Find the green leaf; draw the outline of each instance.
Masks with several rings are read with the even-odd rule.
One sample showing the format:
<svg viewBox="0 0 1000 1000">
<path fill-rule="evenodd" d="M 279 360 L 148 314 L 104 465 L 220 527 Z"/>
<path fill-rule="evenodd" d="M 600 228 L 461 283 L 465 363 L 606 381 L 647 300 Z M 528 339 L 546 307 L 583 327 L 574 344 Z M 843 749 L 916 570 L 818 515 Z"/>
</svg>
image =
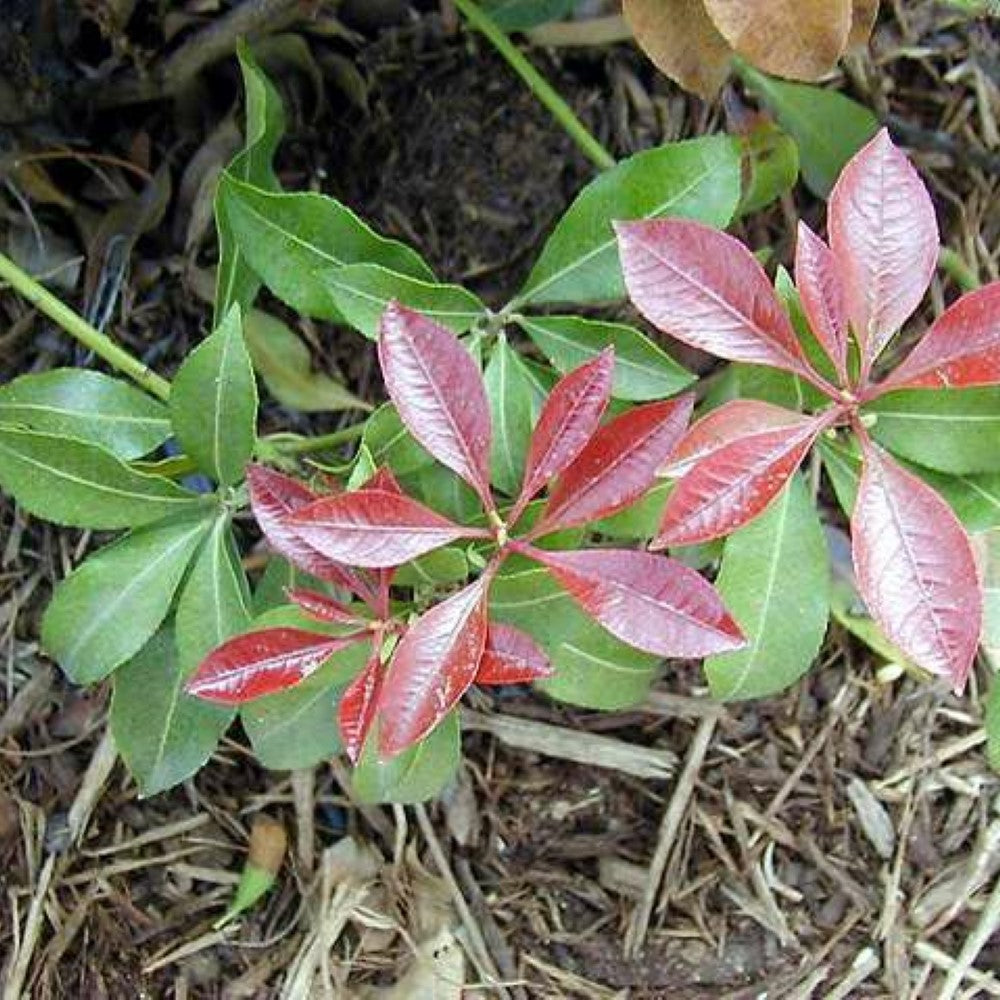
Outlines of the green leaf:
<svg viewBox="0 0 1000 1000">
<path fill-rule="evenodd" d="M 829 357 L 819 343 L 812 331 L 803 310 L 799 294 L 788 271 L 783 265 L 778 265 L 775 277 L 775 291 L 789 316 L 800 343 L 811 366 L 835 386 L 839 383 L 839 377 Z"/>
<path fill-rule="evenodd" d="M 960 474 L 1000 471 L 1000 387 L 966 389 L 912 390 L 888 393 L 864 407 L 864 412 L 878 415 L 871 433 L 880 443 L 902 457 L 942 472 Z"/>
<path fill-rule="evenodd" d="M 234 177 L 267 190 L 277 190 L 280 186 L 273 169 L 273 157 L 285 130 L 285 118 L 280 96 L 256 63 L 250 50 L 241 42 L 237 50 L 244 82 L 246 119 L 244 148 L 229 165 L 228 171 Z M 215 325 L 219 325 L 234 303 L 243 313 L 247 312 L 256 297 L 261 282 L 245 260 L 236 242 L 227 217 L 224 192 L 220 187 L 217 191 L 214 208 L 219 240 L 219 259 L 214 316 Z"/>
<path fill-rule="evenodd" d="M 412 561 L 399 568 L 394 578 L 394 585 L 430 588 L 448 583 L 463 582 L 469 577 L 469 567 L 468 560 L 463 550 L 456 547 L 444 547 Z"/>
<path fill-rule="evenodd" d="M 580 0 L 487 0 L 482 5 L 496 24 L 506 32 L 525 31 L 549 22 L 566 18 L 570 16 Z"/>
<path fill-rule="evenodd" d="M 176 637 L 180 666 L 186 676 L 192 672 L 206 655 L 229 638 L 246 630 L 250 620 L 250 592 L 227 514 L 221 514 L 215 521 L 181 590 L 176 613 Z"/>
<path fill-rule="evenodd" d="M 673 484 L 671 480 L 662 480 L 655 485 L 642 497 L 630 506 L 611 516 L 593 523 L 590 528 L 598 534 L 611 538 L 631 540 L 652 538 L 658 531 L 668 495 Z"/>
<path fill-rule="evenodd" d="M 137 654 L 115 672 L 110 722 L 116 746 L 144 797 L 166 790 L 195 774 L 210 757 L 235 714 L 233 710 L 189 696 L 182 689 L 190 671 L 182 669 L 171 629 L 163 628 Z"/>
<path fill-rule="evenodd" d="M 77 369 L 56 369 L 44 373 L 24 375 L 0 388 L 0 425 L 12 425 L 61 437 L 70 437 L 102 447 L 124 461 L 139 458 L 152 452 L 170 436 L 169 413 L 164 405 L 124 382 L 101 373 Z"/>
<path fill-rule="evenodd" d="M 597 709 L 617 709 L 632 706 L 642 701 L 660 670 L 661 660 L 620 642 L 586 616 L 545 569 L 520 557 L 511 557 L 493 582 L 490 595 L 490 619 L 513 625 L 529 633 L 547 652 L 555 672 L 552 678 L 538 682 L 535 686 L 558 700 Z"/>
<path fill-rule="evenodd" d="M 231 485 L 243 479 L 245 467 L 252 456 L 256 437 L 257 392 L 251 359 L 244 342 L 239 307 L 234 304 L 214 333 L 204 340 L 184 361 L 173 382 L 170 397 L 170 411 L 175 431 L 183 449 L 202 469 L 222 485 Z"/>
<path fill-rule="evenodd" d="M 137 653 L 157 630 L 169 611 L 176 591 L 194 553 L 212 523 L 206 517 L 174 519 L 140 529 L 91 556 L 57 586 L 42 621 L 41 644 L 74 682 L 82 684 L 97 682 Z"/>
<path fill-rule="evenodd" d="M 745 182 L 737 213 L 741 217 L 767 206 L 794 187 L 799 173 L 799 149 L 794 139 L 765 118 L 755 125 L 750 133 L 741 137 L 745 168 Z"/>
<path fill-rule="evenodd" d="M 717 589 L 749 641 L 746 649 L 707 658 L 705 668 L 713 696 L 729 700 L 757 698 L 781 692 L 801 677 L 814 661 L 825 635 L 829 614 L 830 563 L 826 540 L 815 507 L 800 476 L 795 476 L 765 512 L 726 540 Z"/>
<path fill-rule="evenodd" d="M 285 323 L 259 310 L 253 309 L 246 315 L 244 322 L 244 335 L 253 366 L 274 398 L 285 407 L 300 412 L 324 412 L 348 409 L 371 409 L 368 404 L 351 393 L 344 385 L 325 373 L 314 368 L 308 347 Z"/>
<path fill-rule="evenodd" d="M 615 360 L 612 395 L 617 398 L 634 401 L 650 401 L 672 396 L 693 382 L 695 378 L 649 338 L 633 327 L 624 324 L 590 320 L 574 316 L 517 316 L 516 321 L 559 372 L 565 374 L 592 359 L 608 346 L 614 346 Z"/>
<path fill-rule="evenodd" d="M 809 412 L 823 407 L 830 401 L 814 387 L 791 373 L 768 367 L 741 363 L 731 363 L 723 371 L 721 376 L 711 384 L 705 396 L 703 406 L 706 411 L 713 409 L 732 399 L 758 399 L 801 412 Z"/>
<path fill-rule="evenodd" d="M 393 405 L 387 403 L 377 409 L 366 422 L 362 440 L 376 466 L 387 466 L 400 477 L 417 472 L 434 464 L 434 459 L 410 436 Z"/>
<path fill-rule="evenodd" d="M 737 141 L 718 135 L 669 144 L 634 155 L 598 176 L 577 196 L 549 238 L 516 301 L 523 303 L 574 302 L 582 303 L 623 299 L 624 287 L 611 222 L 669 216 L 692 218 L 720 228 L 729 224 L 740 197 L 740 154 Z"/>
<path fill-rule="evenodd" d="M 134 471 L 111 453 L 98 446 L 63 436 L 19 429 L 0 425 L 0 484 L 27 512 L 60 524 L 97 529 L 113 529 L 140 526 L 203 504 L 203 499 L 177 486 L 167 479 Z"/>
<path fill-rule="evenodd" d="M 468 523 L 482 513 L 482 504 L 475 492 L 460 478 L 451 472 L 435 464 L 420 469 L 415 473 L 401 478 L 401 484 L 405 490 L 442 515 L 460 523 Z"/>
<path fill-rule="evenodd" d="M 817 197 L 826 198 L 846 163 L 877 132 L 878 120 L 869 109 L 834 90 L 780 80 L 765 75 L 744 62 L 737 60 L 736 67 L 741 79 L 775 117 L 779 125 L 796 140 L 799 150 L 799 160 L 804 182 Z"/>
<path fill-rule="evenodd" d="M 848 518 L 852 516 L 861 474 L 861 461 L 856 449 L 841 440 L 832 441 L 824 436 L 819 439 L 819 451 L 826 471 L 832 484 L 837 501 Z"/>
<path fill-rule="evenodd" d="M 393 300 L 419 312 L 458 334 L 464 333 L 479 319 L 486 315 L 486 307 L 475 295 L 458 285 L 435 283 L 392 271 L 375 264 L 351 264 L 343 267 L 324 270 L 321 275 L 337 310 L 347 323 L 369 338 L 374 339 L 378 336 L 379 321 L 386 307 Z"/>
<path fill-rule="evenodd" d="M 273 193 L 245 183 L 226 172 L 220 182 L 224 210 L 238 246 L 262 281 L 279 298 L 300 313 L 317 318 L 339 319 L 327 287 L 327 274 L 330 269 L 348 264 L 373 263 L 422 280 L 433 281 L 435 276 L 417 254 L 403 244 L 377 235 L 348 208 L 333 198 L 313 193 Z"/>
<path fill-rule="evenodd" d="M 389 760 L 383 760 L 378 757 L 376 732 L 367 740 L 358 764 L 353 773 L 354 792 L 362 802 L 412 804 L 434 798 L 443 790 L 457 770 L 461 748 L 459 719 L 457 711 L 451 711 L 429 735 L 417 744 Z"/>
<path fill-rule="evenodd" d="M 337 721 L 337 706 L 343 692 L 353 677 L 364 665 L 370 652 L 370 643 L 359 643 L 337 653 L 312 675 L 286 691 L 254 700 L 241 708 L 241 720 L 257 758 L 264 767 L 279 770 L 311 767 L 338 754 L 342 748 Z M 319 631 L 325 630 L 313 621 L 304 626 Z M 263 627 L 263 619 L 257 619 L 254 627 Z"/>
<path fill-rule="evenodd" d="M 491 480 L 499 490 L 511 497 L 516 496 L 520 488 L 531 436 L 544 398 L 539 392 L 517 353 L 510 346 L 502 332 L 498 337 L 484 375 L 491 413 L 493 429 L 491 460 Z"/>
<path fill-rule="evenodd" d="M 974 539 L 980 563 L 983 580 L 983 628 L 981 640 L 981 647 L 987 659 L 995 671 L 1000 670 L 1000 530 L 991 530 L 977 535 Z"/>
</svg>

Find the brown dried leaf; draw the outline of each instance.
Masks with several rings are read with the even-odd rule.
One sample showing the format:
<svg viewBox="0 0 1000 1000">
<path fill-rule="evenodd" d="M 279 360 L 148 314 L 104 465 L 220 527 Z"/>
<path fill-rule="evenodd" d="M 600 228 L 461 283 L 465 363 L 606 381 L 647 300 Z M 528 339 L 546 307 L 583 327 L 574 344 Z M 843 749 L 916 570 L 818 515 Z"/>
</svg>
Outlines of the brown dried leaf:
<svg viewBox="0 0 1000 1000">
<path fill-rule="evenodd" d="M 713 97 L 727 77 L 732 50 L 707 15 L 702 0 L 624 0 L 624 14 L 634 33 L 637 43 L 658 68 L 682 87 L 705 98 Z"/>
<path fill-rule="evenodd" d="M 852 0 L 722 0 L 704 0 L 706 11 L 725 40 L 742 56 L 764 71 L 791 79 L 815 80 L 833 68 L 847 46 L 852 14 Z"/>
<path fill-rule="evenodd" d="M 863 47 L 867 44 L 875 24 L 879 6 L 879 0 L 853 0 L 851 25 L 847 44 L 847 48 Z"/>
</svg>

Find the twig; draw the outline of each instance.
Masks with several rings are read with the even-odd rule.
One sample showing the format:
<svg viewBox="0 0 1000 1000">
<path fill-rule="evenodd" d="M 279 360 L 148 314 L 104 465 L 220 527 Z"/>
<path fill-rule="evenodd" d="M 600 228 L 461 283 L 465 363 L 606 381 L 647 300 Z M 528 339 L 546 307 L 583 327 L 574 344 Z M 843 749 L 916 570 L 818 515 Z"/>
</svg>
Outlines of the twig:
<svg viewBox="0 0 1000 1000">
<path fill-rule="evenodd" d="M 960 988 L 968 971 L 986 943 L 1000 925 L 1000 877 L 995 882 L 988 901 L 971 933 L 967 937 L 955 962 L 949 972 L 937 1000 L 951 1000 Z"/>
<path fill-rule="evenodd" d="M 44 917 L 44 906 L 52 880 L 56 863 L 56 855 L 49 854 L 41 870 L 36 888 L 26 918 L 23 932 L 4 985 L 2 1000 L 22 1000 L 22 989 L 41 930 Z"/>
<path fill-rule="evenodd" d="M 293 770 L 291 776 L 296 822 L 296 856 L 303 873 L 308 876 L 312 874 L 315 864 L 314 844 L 315 836 L 314 812 L 315 808 L 315 771 L 312 767 Z"/>
</svg>

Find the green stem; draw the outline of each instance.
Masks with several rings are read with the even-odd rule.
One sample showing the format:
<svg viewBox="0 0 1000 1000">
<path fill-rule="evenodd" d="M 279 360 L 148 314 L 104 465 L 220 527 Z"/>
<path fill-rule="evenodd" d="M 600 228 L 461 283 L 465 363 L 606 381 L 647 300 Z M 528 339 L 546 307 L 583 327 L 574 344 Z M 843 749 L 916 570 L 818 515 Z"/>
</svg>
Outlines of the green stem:
<svg viewBox="0 0 1000 1000">
<path fill-rule="evenodd" d="M 975 270 L 952 248 L 942 245 L 939 251 L 938 263 L 942 270 L 960 287 L 963 292 L 968 292 L 976 290 L 981 287 L 981 282 Z"/>
<path fill-rule="evenodd" d="M 262 439 L 259 443 L 268 448 L 273 448 L 282 455 L 298 455 L 327 450 L 358 439 L 363 433 L 367 422 L 361 422 L 324 435 L 313 437 L 285 437 L 281 435 L 273 435 Z"/>
<path fill-rule="evenodd" d="M 616 166 L 616 160 L 587 129 L 564 100 L 526 58 L 494 21 L 471 0 L 454 0 L 456 6 L 473 26 L 483 33 L 514 71 L 518 73 L 540 102 L 546 107 L 585 154 L 603 171 Z"/>
<path fill-rule="evenodd" d="M 0 280 L 5 280 L 29 302 L 55 322 L 66 332 L 117 370 L 128 376 L 148 392 L 164 401 L 169 398 L 170 384 L 127 351 L 91 325 L 72 309 L 48 291 L 7 257 L 0 253 Z"/>
</svg>

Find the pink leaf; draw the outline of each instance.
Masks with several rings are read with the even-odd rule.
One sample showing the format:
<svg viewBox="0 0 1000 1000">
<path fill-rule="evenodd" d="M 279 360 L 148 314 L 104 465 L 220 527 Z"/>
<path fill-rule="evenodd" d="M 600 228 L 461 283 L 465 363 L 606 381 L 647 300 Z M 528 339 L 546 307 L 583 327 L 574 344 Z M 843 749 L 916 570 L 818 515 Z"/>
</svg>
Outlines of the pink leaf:
<svg viewBox="0 0 1000 1000">
<path fill-rule="evenodd" d="M 343 636 L 333 636 L 315 633 L 300 629 L 281 627 L 246 633 L 228 640 L 208 655 L 185 685 L 186 692 L 208 701 L 232 705 L 282 691 L 300 682 L 314 672 L 334 653 L 366 637 L 366 631 Z"/>
<path fill-rule="evenodd" d="M 527 683 L 551 676 L 553 671 L 547 656 L 530 635 L 512 626 L 499 623 L 489 623 L 487 640 L 474 682 L 481 685 L 505 685 Z"/>
<path fill-rule="evenodd" d="M 585 611 L 616 637 L 637 648 L 656 655 L 683 658 L 694 658 L 738 649 L 745 643 L 738 625 L 726 610 L 714 588 L 693 570 L 672 559 L 646 552 L 612 549 L 566 552 L 531 549 L 527 554 L 544 565 Z"/>
<path fill-rule="evenodd" d="M 748 249 L 733 237 L 696 222 L 677 219 L 660 219 L 616 225 L 624 278 L 632 302 L 651 323 L 664 332 L 692 346 L 730 360 L 770 365 L 813 376 L 790 323 L 765 273 Z"/>
<path fill-rule="evenodd" d="M 704 416 L 690 427 L 665 465 L 658 470 L 659 475 L 678 479 L 690 472 L 697 464 L 732 441 L 760 431 L 799 426 L 809 421 L 809 417 L 766 402 L 750 399 L 730 400 Z"/>
<path fill-rule="evenodd" d="M 848 313 L 866 363 L 870 365 L 918 305 L 927 289 L 937 261 L 939 236 L 933 206 L 924 184 L 904 154 L 893 143 L 884 128 L 846 165 L 829 198 L 828 222 L 830 243 L 845 289 Z"/>
<path fill-rule="evenodd" d="M 600 428 L 577 458 L 562 475 L 551 492 L 541 523 L 536 532 L 582 524 L 610 515 L 632 504 L 646 493 L 654 483 L 658 468 L 667 460 L 686 428 L 693 406 L 693 397 L 689 394 L 678 398 L 635 407 Z"/>
<path fill-rule="evenodd" d="M 436 459 L 463 478 L 475 489 L 487 509 L 493 510 L 493 503 L 489 486 L 489 461 L 491 441 L 490 411 L 481 373 L 469 353 L 452 332 L 421 315 L 396 303 L 390 303 L 382 316 L 378 346 L 380 363 L 387 389 L 406 428 Z"/>
<path fill-rule="evenodd" d="M 522 491 L 510 520 L 514 521 L 525 505 L 553 478 L 565 469 L 577 456 L 596 430 L 610 397 L 614 364 L 613 349 L 607 349 L 591 361 L 580 366 L 565 376 L 555 385 L 543 407 L 531 438 Z"/>
<path fill-rule="evenodd" d="M 898 465 L 879 447 L 867 441 L 863 445 L 863 470 L 852 520 L 853 554 L 860 591 L 872 614 L 889 639 L 922 669 L 949 678 L 957 692 L 963 689 L 975 655 L 982 624 L 982 598 L 973 552 L 965 531 L 946 502 L 918 478 Z"/>
<path fill-rule="evenodd" d="M 805 315 L 813 334 L 832 362 L 843 383 L 847 383 L 848 322 L 846 297 L 834 256 L 828 246 L 804 223 L 799 221 L 795 259 L 795 280 Z"/>
<path fill-rule="evenodd" d="M 292 588 L 286 591 L 288 598 L 316 620 L 333 623 L 356 625 L 365 621 L 349 607 L 319 592 L 305 588 Z"/>
<path fill-rule="evenodd" d="M 960 298 L 940 316 L 904 361 L 876 389 L 880 391 L 905 388 L 954 388 L 1000 384 L 1000 282 L 995 282 Z"/>
<path fill-rule="evenodd" d="M 343 693 L 338 708 L 338 720 L 345 751 L 353 764 L 357 764 L 367 737 L 375 718 L 384 672 L 379 651 L 375 650 L 364 668 L 352 681 Z"/>
<path fill-rule="evenodd" d="M 299 481 L 264 466 L 252 465 L 247 469 L 247 480 L 252 511 L 271 548 L 298 568 L 353 592 L 367 601 L 373 596 L 370 583 L 352 569 L 338 564 L 320 553 L 303 539 L 294 527 L 285 520 L 287 516 L 317 500 L 319 496 Z"/>
<path fill-rule="evenodd" d="M 700 543 L 726 535 L 758 516 L 778 494 L 801 463 L 818 433 L 826 426 L 827 417 L 822 414 L 801 424 L 753 433 L 729 442 L 700 462 L 679 482 L 669 496 L 658 535 L 650 547 L 657 548 Z"/>
<path fill-rule="evenodd" d="M 456 524 L 407 496 L 388 491 L 365 489 L 318 500 L 289 516 L 288 521 L 304 540 L 328 558 L 356 566 L 379 568 L 396 566 L 464 537 L 478 537 L 485 534 Z"/>
<path fill-rule="evenodd" d="M 389 669 L 379 707 L 380 722 L 379 741 L 382 754 L 395 755 L 425 737 L 455 705 L 475 679 L 485 644 L 487 631 L 486 594 L 487 577 L 481 578 L 429 610 L 411 626 L 399 643 Z"/>
</svg>

